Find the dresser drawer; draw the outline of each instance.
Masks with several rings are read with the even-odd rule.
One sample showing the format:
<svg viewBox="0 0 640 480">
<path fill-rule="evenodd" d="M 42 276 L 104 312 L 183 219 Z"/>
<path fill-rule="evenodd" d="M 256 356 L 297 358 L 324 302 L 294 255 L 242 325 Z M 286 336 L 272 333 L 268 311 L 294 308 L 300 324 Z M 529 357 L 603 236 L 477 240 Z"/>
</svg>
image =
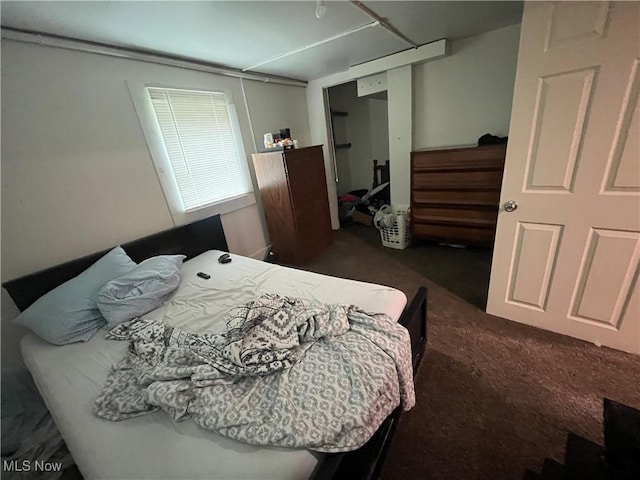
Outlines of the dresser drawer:
<svg viewBox="0 0 640 480">
<path fill-rule="evenodd" d="M 466 169 L 470 170 L 485 169 L 492 169 L 503 170 L 506 147 L 505 145 L 493 147 L 468 148 L 445 150 L 433 150 L 412 152 L 412 167 L 414 171 L 446 169 Z"/>
<path fill-rule="evenodd" d="M 493 245 L 495 233 L 495 228 L 478 228 L 466 226 L 440 225 L 412 223 L 412 233 L 414 237 L 424 239 L 446 242 L 467 244 L 485 246 L 489 246 Z"/>
<path fill-rule="evenodd" d="M 444 204 L 459 205 L 482 206 L 493 206 L 497 207 L 499 204 L 500 193 L 499 189 L 491 190 L 466 191 L 446 190 L 421 190 L 414 187 L 412 200 L 416 206 L 423 204 Z"/>
<path fill-rule="evenodd" d="M 480 187 L 484 186 L 494 188 L 500 185 L 502 180 L 502 170 L 494 170 L 484 171 L 479 171 L 441 172 L 417 173 L 413 173 L 413 186 L 418 188 L 423 187 L 436 187 L 440 189 L 447 187 L 453 187 L 463 189 L 466 187 Z"/>
<path fill-rule="evenodd" d="M 445 208 L 416 206 L 411 210 L 413 223 L 446 224 L 453 224 L 492 228 L 496 225 L 498 208 L 472 208 L 468 207 L 464 208 Z"/>
</svg>

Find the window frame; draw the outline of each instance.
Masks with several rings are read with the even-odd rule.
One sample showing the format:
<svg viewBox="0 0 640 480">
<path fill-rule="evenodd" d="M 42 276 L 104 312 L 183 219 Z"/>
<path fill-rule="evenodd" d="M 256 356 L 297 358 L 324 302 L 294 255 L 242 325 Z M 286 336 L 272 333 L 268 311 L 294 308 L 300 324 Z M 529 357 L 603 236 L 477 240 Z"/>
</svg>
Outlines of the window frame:
<svg viewBox="0 0 640 480">
<path fill-rule="evenodd" d="M 164 197 L 175 225 L 181 225 L 209 217 L 216 214 L 224 214 L 256 204 L 254 189 L 237 113 L 231 92 L 226 89 L 218 89 L 150 83 L 128 82 L 127 83 L 134 105 Z M 146 88 L 157 88 L 216 93 L 224 94 L 235 143 L 243 176 L 246 182 L 247 192 L 202 206 L 186 210 L 178 186 L 151 99 Z"/>
</svg>

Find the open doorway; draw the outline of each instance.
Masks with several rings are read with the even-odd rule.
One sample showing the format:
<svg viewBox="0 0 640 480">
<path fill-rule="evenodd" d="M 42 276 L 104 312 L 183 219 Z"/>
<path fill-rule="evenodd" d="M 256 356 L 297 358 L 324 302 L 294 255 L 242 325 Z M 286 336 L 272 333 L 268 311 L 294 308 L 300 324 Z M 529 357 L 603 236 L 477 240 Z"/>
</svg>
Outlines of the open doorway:
<svg viewBox="0 0 640 480">
<path fill-rule="evenodd" d="M 328 107 L 331 113 L 331 134 L 333 143 L 336 174 L 336 187 L 339 200 L 351 194 L 361 195 L 373 189 L 374 184 L 382 182 L 381 175 L 374 179 L 374 159 L 382 167 L 389 158 L 389 139 L 388 94 L 386 90 L 368 96 L 358 97 L 357 81 L 327 88 Z M 382 251 L 386 254 L 422 273 L 470 303 L 484 309 L 486 302 L 492 253 L 490 248 L 454 244 L 440 240 L 414 240 L 409 249 L 385 246 L 383 234 L 374 226 L 373 215 L 366 216 L 367 209 L 356 210 L 350 216 L 351 203 L 339 201 L 339 218 L 344 234 L 352 235 Z M 380 194 L 389 204 L 390 186 Z M 375 207 L 379 207 L 380 203 L 374 202 Z"/>
<path fill-rule="evenodd" d="M 353 197 L 360 199 L 375 187 L 390 181 L 388 168 L 389 146 L 387 92 L 383 91 L 370 95 L 358 97 L 357 81 L 354 81 L 328 88 L 328 94 L 336 170 L 336 183 L 338 198 L 347 200 L 339 201 L 339 216 L 342 227 L 353 222 L 372 225 L 373 209 L 368 209 L 368 205 L 376 208 L 385 203 L 389 203 L 389 186 L 384 187 L 370 202 L 353 201 Z M 353 215 L 354 211 L 361 213 Z"/>
</svg>

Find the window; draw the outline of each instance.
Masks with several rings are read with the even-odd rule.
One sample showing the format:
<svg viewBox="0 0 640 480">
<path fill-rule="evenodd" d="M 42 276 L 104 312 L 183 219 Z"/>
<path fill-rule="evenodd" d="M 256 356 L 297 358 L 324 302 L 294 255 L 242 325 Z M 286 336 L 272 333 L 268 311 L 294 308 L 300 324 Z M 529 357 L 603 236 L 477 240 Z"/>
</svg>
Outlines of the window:
<svg viewBox="0 0 640 480">
<path fill-rule="evenodd" d="M 174 217 L 182 217 L 210 206 L 248 195 L 252 190 L 234 108 L 227 101 L 225 93 L 217 92 L 151 87 L 145 89 L 157 122 L 151 136 L 147 135 L 147 139 L 155 138 L 155 147 L 149 142 L 159 176 Z"/>
</svg>

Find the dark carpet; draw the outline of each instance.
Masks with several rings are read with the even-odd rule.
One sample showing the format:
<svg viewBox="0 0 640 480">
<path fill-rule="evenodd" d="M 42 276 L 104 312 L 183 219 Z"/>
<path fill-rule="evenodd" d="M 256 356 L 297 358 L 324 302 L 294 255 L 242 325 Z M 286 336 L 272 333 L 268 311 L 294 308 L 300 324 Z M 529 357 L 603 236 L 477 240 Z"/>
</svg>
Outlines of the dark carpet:
<svg viewBox="0 0 640 480">
<path fill-rule="evenodd" d="M 383 479 L 457 479 L 521 479 L 526 469 L 539 471 L 545 458 L 563 459 L 567 434 L 571 432 L 602 444 L 602 398 L 607 397 L 636 408 L 640 407 L 640 357 L 592 345 L 584 342 L 495 317 L 434 282 L 427 261 L 410 259 L 421 257 L 410 249 L 400 252 L 380 247 L 350 228 L 336 232 L 334 244 L 316 261 L 305 268 L 321 273 L 396 287 L 411 298 L 421 284 L 429 287 L 428 338 L 427 351 L 416 379 L 417 406 L 403 416 L 383 472 Z M 454 270 L 469 267 L 469 262 L 463 257 L 449 267 Z"/>
<path fill-rule="evenodd" d="M 419 272 L 427 273 L 429 278 L 468 302 L 482 309 L 486 307 L 491 265 L 492 253 L 491 248 L 473 247 L 458 248 L 446 246 L 442 246 L 435 242 L 419 241 L 414 242 L 415 248 L 400 250 L 391 249 L 382 245 L 379 232 L 375 227 L 352 223 L 342 228 L 344 231 L 357 237 L 380 251 Z"/>
</svg>

